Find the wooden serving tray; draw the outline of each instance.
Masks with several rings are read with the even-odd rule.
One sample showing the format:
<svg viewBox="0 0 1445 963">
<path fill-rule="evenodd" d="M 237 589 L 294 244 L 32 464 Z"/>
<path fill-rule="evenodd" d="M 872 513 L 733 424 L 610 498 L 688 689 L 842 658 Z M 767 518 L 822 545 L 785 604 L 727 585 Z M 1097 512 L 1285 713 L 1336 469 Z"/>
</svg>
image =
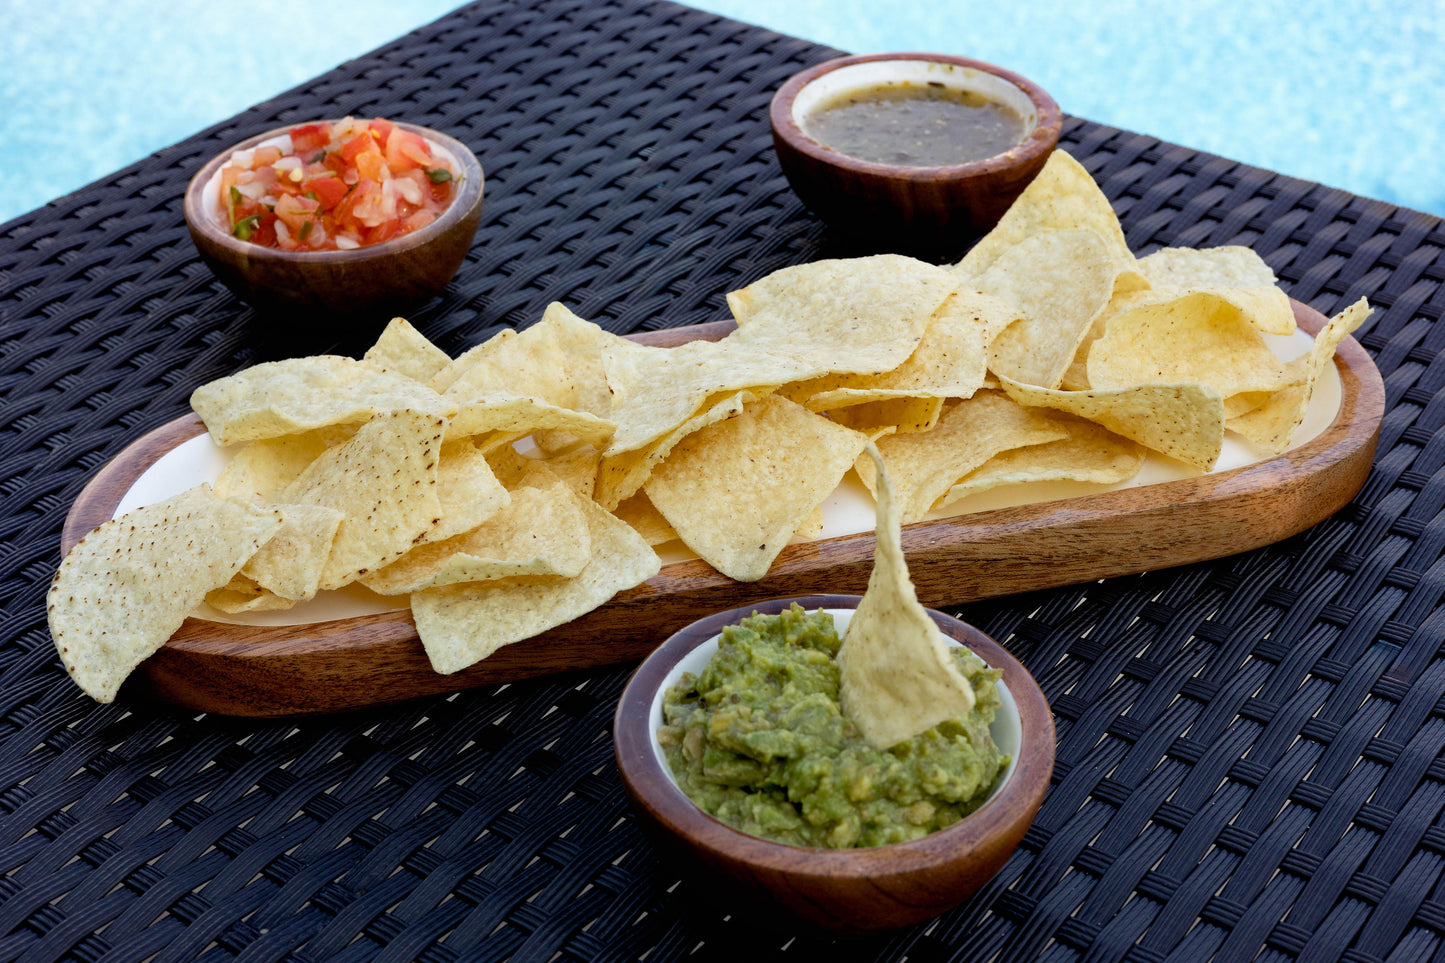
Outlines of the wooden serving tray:
<svg viewBox="0 0 1445 963">
<path fill-rule="evenodd" d="M 239 716 L 274 717 L 346 710 L 563 671 L 639 660 L 678 629 L 709 613 L 782 596 L 864 593 L 872 566 L 874 535 L 869 532 L 788 545 L 763 580 L 738 583 L 698 560 L 669 563 L 654 577 L 579 619 L 498 651 L 465 671 L 441 676 L 432 670 L 408 610 L 303 625 L 249 626 L 190 618 L 132 679 L 159 698 L 193 709 Z M 1342 395 L 1337 417 L 1321 434 L 1299 447 L 1245 467 L 1163 483 L 920 522 L 903 528 L 903 545 L 920 602 L 931 607 L 1186 564 L 1245 551 L 1289 537 L 1339 511 L 1359 491 L 1369 473 L 1384 407 L 1383 381 L 1365 350 L 1347 337 L 1335 353 Z M 190 414 L 156 429 L 130 445 L 96 475 L 77 498 L 62 529 L 63 552 L 112 515 L 123 496 L 141 474 L 174 446 L 205 432 L 200 419 Z M 722 338 L 735 327 L 731 321 L 638 334 L 631 339 L 655 347 Z M 1294 302 L 1298 325 L 1315 336 L 1327 321 L 1319 312 Z"/>
</svg>

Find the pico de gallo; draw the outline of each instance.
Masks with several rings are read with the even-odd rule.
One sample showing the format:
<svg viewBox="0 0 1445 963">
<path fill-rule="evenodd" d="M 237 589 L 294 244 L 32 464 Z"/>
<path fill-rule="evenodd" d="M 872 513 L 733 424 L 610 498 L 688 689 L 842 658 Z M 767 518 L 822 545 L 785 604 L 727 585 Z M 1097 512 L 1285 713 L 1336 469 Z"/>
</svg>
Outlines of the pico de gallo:
<svg viewBox="0 0 1445 963">
<path fill-rule="evenodd" d="M 379 243 L 416 231 L 437 219 L 453 200 L 459 174 L 451 163 L 418 134 L 383 119 L 361 120 L 346 118 L 336 122 L 299 125 L 289 129 L 289 143 L 237 151 L 219 173 L 219 204 L 232 235 L 241 240 L 287 251 L 348 250 Z"/>
</svg>

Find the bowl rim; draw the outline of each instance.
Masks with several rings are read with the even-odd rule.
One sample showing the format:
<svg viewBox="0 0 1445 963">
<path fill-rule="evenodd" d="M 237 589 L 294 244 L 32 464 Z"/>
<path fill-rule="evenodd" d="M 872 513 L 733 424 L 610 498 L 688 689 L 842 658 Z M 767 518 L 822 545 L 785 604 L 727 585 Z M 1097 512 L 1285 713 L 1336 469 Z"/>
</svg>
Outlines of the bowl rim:
<svg viewBox="0 0 1445 963">
<path fill-rule="evenodd" d="M 1052 97 L 1037 84 L 1015 72 L 984 61 L 954 55 L 918 52 L 897 52 L 846 56 L 826 61 L 795 74 L 780 87 L 771 101 L 769 116 L 774 136 L 815 161 L 864 174 L 909 181 L 956 180 L 995 173 L 1024 164 L 1055 149 L 1062 129 L 1062 111 Z M 794 102 L 803 88 L 828 73 L 858 64 L 889 61 L 924 61 L 950 64 L 991 74 L 1015 86 L 1034 103 L 1037 119 L 1034 128 L 1019 144 L 1007 151 L 984 159 L 961 164 L 930 166 L 905 166 L 862 160 L 829 147 L 807 135 L 793 117 Z"/>
<path fill-rule="evenodd" d="M 756 612 L 774 615 L 796 602 L 811 611 L 820 608 L 856 608 L 861 596 L 820 594 L 777 598 L 720 612 L 695 621 L 672 635 L 639 665 L 623 690 L 614 718 L 614 750 L 622 781 L 632 799 L 672 833 L 690 841 L 695 847 L 723 852 L 731 858 L 769 870 L 820 877 L 880 877 L 948 864 L 972 852 L 976 840 L 1009 835 L 1021 836 L 1035 816 L 1051 778 L 1055 756 L 1054 725 L 1047 701 L 1032 676 L 1006 649 L 973 626 L 932 609 L 925 609 L 944 633 L 971 648 L 992 667 L 999 668 L 1018 708 L 1023 747 L 1012 777 L 981 807 L 951 826 L 915 840 L 872 847 L 842 850 L 795 846 L 755 837 L 720 822 L 685 796 L 656 759 L 649 730 L 649 711 L 657 689 L 679 659 L 720 632 L 722 628 Z"/>
<path fill-rule="evenodd" d="M 185 191 L 183 208 L 186 224 L 192 232 L 253 262 L 282 262 L 290 264 L 336 264 L 363 261 L 395 254 L 423 245 L 443 234 L 474 211 L 482 200 L 484 175 L 479 159 L 465 144 L 437 130 L 403 121 L 388 121 L 396 126 L 418 134 L 451 153 L 463 169 L 461 190 L 437 219 L 419 230 L 376 244 L 349 250 L 285 251 L 240 240 L 220 228 L 204 209 L 202 195 L 211 178 L 227 163 L 235 152 L 250 149 L 268 140 L 287 134 L 295 127 L 318 123 L 333 124 L 345 117 L 298 121 L 251 136 L 226 148 L 210 158 L 190 180 Z"/>
</svg>

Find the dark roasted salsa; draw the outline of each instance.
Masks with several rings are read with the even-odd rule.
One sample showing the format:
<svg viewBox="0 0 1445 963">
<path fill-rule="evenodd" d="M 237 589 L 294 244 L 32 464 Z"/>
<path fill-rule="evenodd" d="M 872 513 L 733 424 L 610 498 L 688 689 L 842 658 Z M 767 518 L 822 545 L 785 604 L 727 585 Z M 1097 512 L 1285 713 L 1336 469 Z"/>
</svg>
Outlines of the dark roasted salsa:
<svg viewBox="0 0 1445 963">
<path fill-rule="evenodd" d="M 988 731 L 999 704 L 996 682 L 1001 675 L 964 647 L 953 650 L 957 663 L 976 691 L 975 709 L 884 752 L 871 748 L 839 709 L 839 671 L 834 660 L 842 643 L 828 612 L 807 612 L 796 604 L 779 615 L 754 615 L 724 629 L 717 652 L 700 676 L 685 675 L 666 693 L 659 739 L 678 785 L 703 810 L 742 832 L 793 845 L 832 848 L 868 847 L 916 839 L 958 821 L 981 804 L 1008 762 Z"/>
<path fill-rule="evenodd" d="M 839 152 L 861 160 L 894 165 L 927 167 L 953 165 L 982 160 L 1006 152 L 1022 142 L 1026 121 L 1013 109 L 981 94 L 937 83 L 893 82 L 848 92 L 822 103 L 805 117 L 802 128 L 809 137 Z"/>
</svg>

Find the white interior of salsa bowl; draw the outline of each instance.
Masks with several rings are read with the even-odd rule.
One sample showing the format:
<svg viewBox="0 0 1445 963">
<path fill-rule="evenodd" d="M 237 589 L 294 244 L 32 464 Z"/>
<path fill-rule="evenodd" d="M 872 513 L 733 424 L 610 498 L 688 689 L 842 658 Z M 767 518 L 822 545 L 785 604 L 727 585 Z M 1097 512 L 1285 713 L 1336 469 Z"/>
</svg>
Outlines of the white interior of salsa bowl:
<svg viewBox="0 0 1445 963">
<path fill-rule="evenodd" d="M 1018 114 L 1024 120 L 1020 141 L 1028 139 L 1038 124 L 1037 108 L 1027 93 L 1007 80 L 989 72 L 944 61 L 901 59 L 869 61 L 845 66 L 825 73 L 808 83 L 798 93 L 792 106 L 792 119 L 806 135 L 806 119 L 816 108 L 838 96 L 854 91 L 889 83 L 941 84 L 953 89 L 976 93 L 1003 104 Z"/>
<path fill-rule="evenodd" d="M 658 765 L 676 789 L 676 782 L 656 734 L 663 723 L 663 705 L 666 693 L 685 673 L 700 674 L 718 648 L 720 634 L 703 641 L 674 665 L 651 698 L 648 723 L 649 740 Z M 987 797 L 991 799 L 998 794 L 1013 775 L 1022 749 L 1022 725 L 1016 701 L 1005 683 L 1001 679 L 997 684 L 1001 704 L 990 729 L 994 741 L 1011 759 Z M 854 613 L 855 609 L 825 608 L 821 610 L 833 614 L 835 626 L 840 636 L 844 633 Z M 945 642 L 957 646 L 963 644 L 944 633 Z"/>
</svg>

